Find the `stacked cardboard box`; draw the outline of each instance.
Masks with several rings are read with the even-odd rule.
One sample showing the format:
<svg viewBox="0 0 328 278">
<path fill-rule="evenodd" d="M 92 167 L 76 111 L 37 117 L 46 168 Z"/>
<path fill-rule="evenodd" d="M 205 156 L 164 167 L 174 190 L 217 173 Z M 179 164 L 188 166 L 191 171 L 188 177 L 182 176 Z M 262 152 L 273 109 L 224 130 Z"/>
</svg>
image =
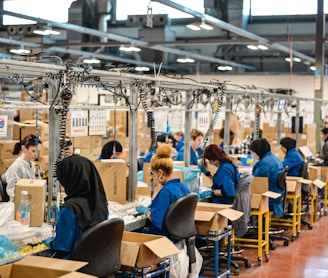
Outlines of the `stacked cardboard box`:
<svg viewBox="0 0 328 278">
<path fill-rule="evenodd" d="M 91 136 L 83 136 L 71 138 L 73 139 L 73 145 L 75 149 L 78 149 L 79 154 L 88 158 L 91 160 L 95 160 L 100 156 L 102 148 L 102 136 L 100 135 L 95 135 Z"/>
<path fill-rule="evenodd" d="M 17 142 L 18 141 L 11 140 L 7 140 L 5 141 L 0 141 L 0 173 L 1 173 L 5 172 L 12 163 L 16 160 L 17 156 L 16 154 L 15 157 L 12 153 L 15 145 Z"/>
</svg>

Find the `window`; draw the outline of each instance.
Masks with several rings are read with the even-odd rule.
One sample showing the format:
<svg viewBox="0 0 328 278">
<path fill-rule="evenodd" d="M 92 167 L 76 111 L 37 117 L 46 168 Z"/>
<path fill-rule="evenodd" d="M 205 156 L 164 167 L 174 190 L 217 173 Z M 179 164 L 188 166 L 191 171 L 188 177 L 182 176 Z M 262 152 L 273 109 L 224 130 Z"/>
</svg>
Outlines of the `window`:
<svg viewBox="0 0 328 278">
<path fill-rule="evenodd" d="M 3 2 L 4 10 L 10 11 L 22 14 L 58 22 L 68 22 L 68 9 L 75 0 L 27 0 L 7 0 Z M 29 24 L 36 23 L 32 21 L 4 15 L 3 20 L 4 25 Z"/>
<path fill-rule="evenodd" d="M 116 19 L 119 20 L 127 20 L 128 15 L 143 15 L 147 14 L 147 8 L 149 4 L 151 4 L 152 10 L 152 14 L 169 14 L 169 18 L 191 18 L 192 16 L 162 4 L 155 2 L 150 2 L 150 0 L 117 0 Z M 189 8 L 196 11 L 203 13 L 204 11 L 203 1 L 198 0 L 194 1 L 186 0 L 175 0 L 174 2 Z"/>
<path fill-rule="evenodd" d="M 253 16 L 259 16 L 282 15 L 302 15 L 317 14 L 317 0 L 308 0 L 304 1 L 296 0 L 287 0 L 289 1 L 283 0 L 244 0 L 244 14 L 248 15 L 249 13 Z M 324 10 L 326 14 L 328 10 L 328 4 L 326 0 L 324 4 Z M 250 11 L 248 8 L 250 4 Z"/>
</svg>

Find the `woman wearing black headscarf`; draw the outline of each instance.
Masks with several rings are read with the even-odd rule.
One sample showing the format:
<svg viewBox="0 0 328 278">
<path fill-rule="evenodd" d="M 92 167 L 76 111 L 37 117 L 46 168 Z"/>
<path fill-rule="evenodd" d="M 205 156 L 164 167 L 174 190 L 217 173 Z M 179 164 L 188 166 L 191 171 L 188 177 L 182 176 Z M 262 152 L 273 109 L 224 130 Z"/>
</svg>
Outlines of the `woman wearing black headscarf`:
<svg viewBox="0 0 328 278">
<path fill-rule="evenodd" d="M 93 163 L 88 159 L 78 155 L 74 155 L 63 159 L 57 166 L 57 176 L 58 180 L 64 188 L 67 195 L 64 200 L 64 204 L 59 214 L 56 226 L 56 235 L 52 247 L 57 253 L 56 257 L 66 258 L 70 258 L 71 252 L 76 239 L 87 229 L 107 219 L 108 216 L 107 201 L 102 182 L 98 172 Z"/>
<path fill-rule="evenodd" d="M 270 145 L 266 139 L 257 139 L 252 142 L 249 148 L 252 155 L 258 160 L 254 166 L 252 171 L 253 177 L 268 177 L 269 185 L 269 190 L 278 193 L 282 194 L 284 192 L 279 188 L 278 183 L 278 179 L 279 175 L 283 169 L 283 165 L 277 156 L 273 155 L 271 151 Z M 283 209 L 281 203 L 280 204 L 281 197 L 274 199 L 269 197 L 269 209 L 274 212 L 274 214 L 279 216 L 283 216 Z"/>
<path fill-rule="evenodd" d="M 104 159 L 109 159 L 120 158 L 120 156 L 122 153 L 123 149 L 121 143 L 116 140 L 112 140 L 108 142 L 103 146 L 100 157 L 98 158 L 99 160 Z"/>
<path fill-rule="evenodd" d="M 303 161 L 304 161 L 301 155 L 297 149 L 296 148 L 296 140 L 292 138 L 288 137 L 285 137 L 280 140 L 281 149 L 284 154 L 285 152 L 285 157 L 282 163 L 283 163 L 284 166 L 288 166 L 288 176 L 300 176 L 300 173 Z"/>
</svg>

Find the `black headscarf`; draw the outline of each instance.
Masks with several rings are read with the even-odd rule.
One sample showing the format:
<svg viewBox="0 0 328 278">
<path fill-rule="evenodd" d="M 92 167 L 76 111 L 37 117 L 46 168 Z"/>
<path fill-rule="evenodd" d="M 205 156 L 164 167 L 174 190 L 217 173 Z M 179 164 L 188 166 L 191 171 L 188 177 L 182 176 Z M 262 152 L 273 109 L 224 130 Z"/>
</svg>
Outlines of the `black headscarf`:
<svg viewBox="0 0 328 278">
<path fill-rule="evenodd" d="M 285 149 L 286 147 L 287 152 L 292 149 L 296 147 L 296 140 L 292 138 L 288 137 L 287 137 L 280 139 L 280 145 L 282 145 Z"/>
<path fill-rule="evenodd" d="M 107 215 L 107 200 L 101 179 L 97 170 L 92 162 L 86 158 L 78 155 L 74 155 L 64 158 L 57 166 L 57 177 L 59 181 L 64 188 L 67 195 L 64 200 L 64 206 L 72 210 L 77 218 L 78 223 L 82 230 L 85 230 L 106 219 Z"/>
<path fill-rule="evenodd" d="M 114 144 L 115 146 L 115 153 L 118 152 L 122 152 L 123 149 L 121 143 L 116 140 L 111 140 L 104 145 L 102 149 L 101 156 L 102 159 L 110 159 L 114 153 Z"/>
<path fill-rule="evenodd" d="M 270 145 L 268 141 L 267 140 L 263 138 L 264 139 L 258 139 L 253 141 L 250 146 L 249 149 L 256 153 L 259 157 L 261 159 L 267 152 L 271 151 Z"/>
</svg>

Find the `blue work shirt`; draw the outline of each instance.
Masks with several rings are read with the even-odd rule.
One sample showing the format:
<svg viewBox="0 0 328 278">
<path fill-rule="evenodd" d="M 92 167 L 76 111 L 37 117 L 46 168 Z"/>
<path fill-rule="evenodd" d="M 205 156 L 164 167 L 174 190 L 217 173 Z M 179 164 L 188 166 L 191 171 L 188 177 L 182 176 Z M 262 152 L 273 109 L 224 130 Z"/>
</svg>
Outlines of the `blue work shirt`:
<svg viewBox="0 0 328 278">
<path fill-rule="evenodd" d="M 76 217 L 73 211 L 64 206 L 60 211 L 59 214 L 56 226 L 56 236 L 53 242 L 53 249 L 59 251 L 68 252 L 68 255 L 63 258 L 68 259 L 71 257 L 71 253 L 75 242 L 82 233 L 83 232 L 79 225 Z"/>
<path fill-rule="evenodd" d="M 240 174 L 236 168 L 232 163 L 228 162 L 222 162 L 214 175 L 213 178 L 212 190 L 220 189 L 222 193 L 223 196 L 216 196 L 212 195 L 212 201 L 213 203 L 224 204 L 232 204 L 234 198 L 236 194 L 235 185 L 235 179 L 238 183 L 240 179 Z"/>
<path fill-rule="evenodd" d="M 198 166 L 198 160 L 202 157 L 203 151 L 201 148 L 198 148 L 196 151 L 196 153 L 190 145 L 190 160 L 189 165 L 194 165 Z M 178 152 L 178 154 L 176 160 L 179 161 L 184 161 L 184 147 L 182 147 Z"/>
<path fill-rule="evenodd" d="M 304 161 L 301 155 L 297 149 L 296 148 L 292 148 L 287 152 L 285 157 L 282 163 L 283 163 L 283 166 L 288 166 L 288 170 L 287 175 L 290 176 L 300 176 L 300 172 L 302 165 L 302 164 Z"/>
<path fill-rule="evenodd" d="M 282 163 L 277 156 L 273 155 L 271 151 L 269 151 L 255 164 L 253 168 L 252 173 L 254 177 L 268 177 L 269 186 L 269 190 L 278 193 L 283 194 L 283 190 L 279 188 L 278 183 L 278 179 L 280 174 L 284 167 Z M 283 208 L 281 202 L 282 195 L 275 199 L 269 197 L 269 209 L 279 216 L 283 216 Z"/>
<path fill-rule="evenodd" d="M 144 161 L 143 162 L 149 163 L 150 162 L 153 155 L 156 154 L 156 149 L 148 153 L 147 154 L 144 158 Z"/>
<path fill-rule="evenodd" d="M 178 153 L 183 146 L 184 148 L 184 137 L 182 137 L 179 142 L 178 141 L 175 147 Z"/>
</svg>

